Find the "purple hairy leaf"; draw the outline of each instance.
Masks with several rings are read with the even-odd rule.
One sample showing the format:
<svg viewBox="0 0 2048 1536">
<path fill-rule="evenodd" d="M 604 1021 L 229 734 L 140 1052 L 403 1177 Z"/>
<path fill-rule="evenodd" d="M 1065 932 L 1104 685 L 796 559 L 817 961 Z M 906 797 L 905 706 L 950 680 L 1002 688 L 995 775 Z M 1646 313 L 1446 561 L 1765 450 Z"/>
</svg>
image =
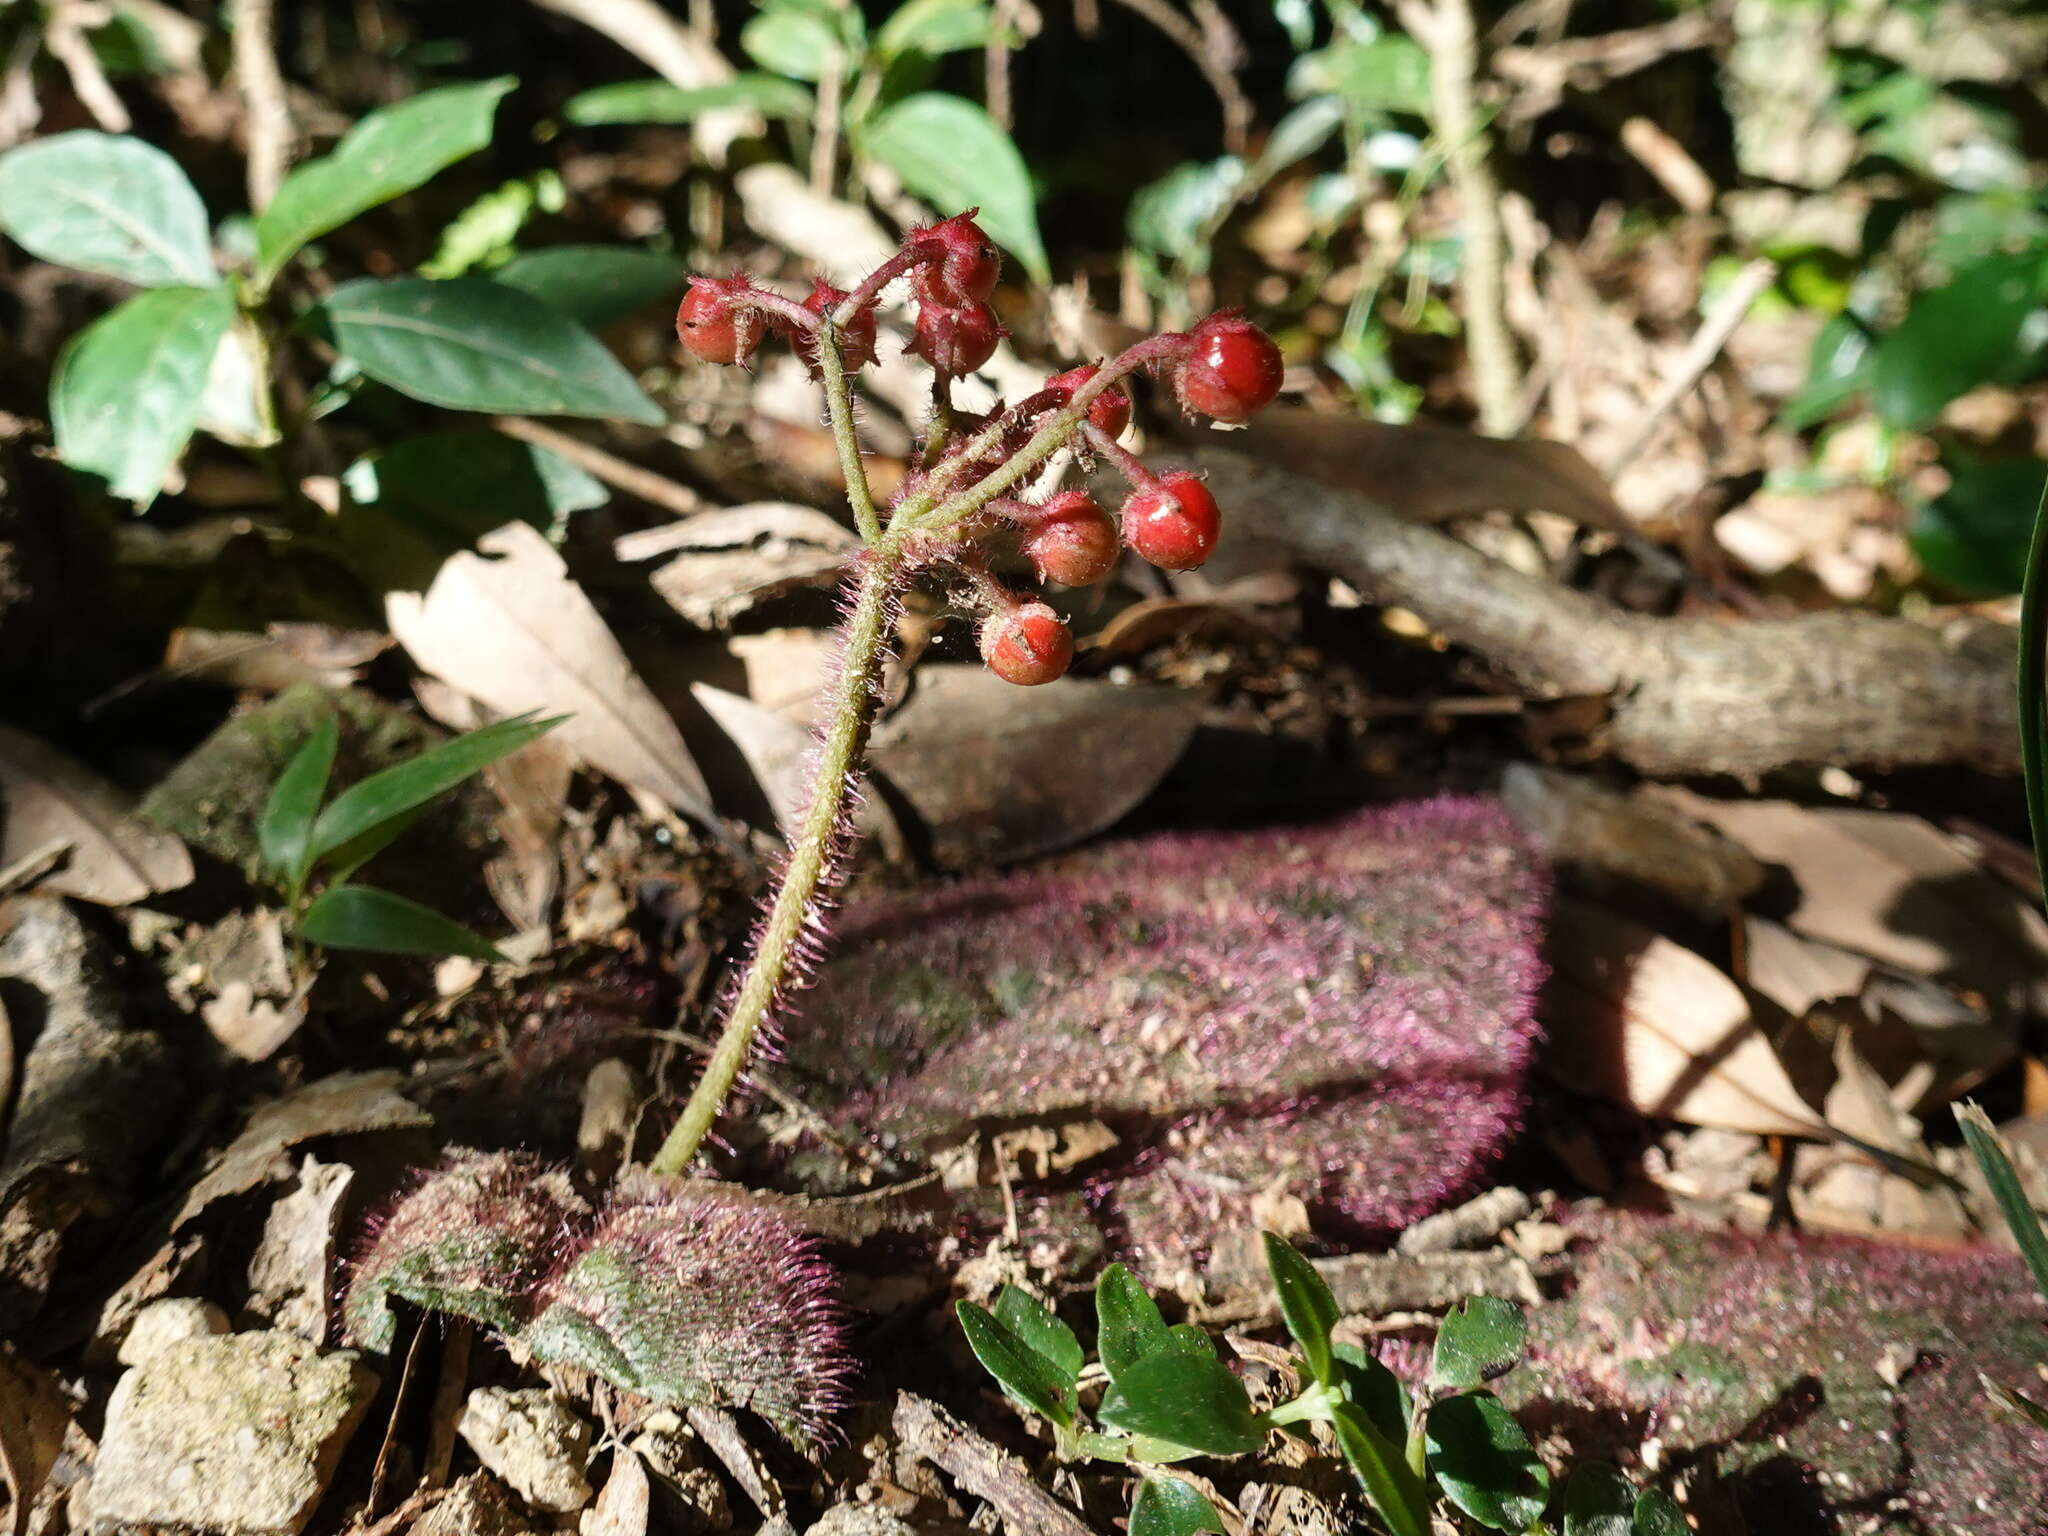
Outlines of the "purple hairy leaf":
<svg viewBox="0 0 2048 1536">
<path fill-rule="evenodd" d="M 2039 1389 L 2039 1363 L 2048 1356 L 2048 1312 L 2017 1259 L 1994 1251 L 1939 1252 L 1880 1240 L 1789 1234 L 1755 1236 L 1650 1218 L 1591 1214 L 1573 1223 L 1588 1244 L 1572 1296 L 1533 1314 L 1529 1363 L 1502 1382 L 1503 1394 L 1532 1426 L 1549 1418 L 1590 1455 L 1657 1438 L 1667 1463 L 1703 1463 L 1720 1475 L 1756 1530 L 1968 1530 L 1975 1536 L 2029 1536 L 2048 1504 L 2048 1436 L 1991 1402 L 1983 1380 L 2022 1390 Z"/>
</svg>

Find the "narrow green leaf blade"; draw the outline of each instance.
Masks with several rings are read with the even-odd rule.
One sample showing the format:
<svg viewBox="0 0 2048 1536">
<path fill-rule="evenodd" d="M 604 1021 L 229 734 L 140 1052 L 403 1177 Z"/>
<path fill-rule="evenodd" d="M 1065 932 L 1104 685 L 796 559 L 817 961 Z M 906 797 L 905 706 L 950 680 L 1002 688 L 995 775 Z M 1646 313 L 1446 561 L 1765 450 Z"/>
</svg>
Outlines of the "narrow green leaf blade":
<svg viewBox="0 0 2048 1536">
<path fill-rule="evenodd" d="M 1042 284 L 1050 280 L 1049 263 L 1039 230 L 1034 189 L 1026 165 L 1011 139 L 979 105 L 942 92 L 921 92 L 893 105 L 867 124 L 859 136 L 862 151 L 891 168 L 911 191 L 947 215 L 978 205 L 980 227 L 1020 260 L 1033 280 Z"/>
<path fill-rule="evenodd" d="M 1095 1293 L 1098 1321 L 1097 1353 L 1113 1382 L 1141 1358 L 1170 1345 L 1169 1331 L 1157 1306 L 1141 1284 L 1124 1265 L 1114 1263 L 1099 1279 Z"/>
<path fill-rule="evenodd" d="M 1975 1102 L 1966 1102 L 1955 1109 L 1956 1116 L 1967 1144 L 1974 1157 L 2042 1295 L 2048 1298 L 2048 1237 L 1987 1115 Z"/>
<path fill-rule="evenodd" d="M 766 117 L 806 121 L 816 108 L 813 94 L 794 81 L 763 72 L 742 72 L 732 79 L 712 85 L 686 89 L 659 79 L 623 82 L 589 89 L 571 98 L 563 107 L 564 120 L 577 126 L 653 123 L 687 123 L 711 111 L 738 109 L 757 111 Z"/>
<path fill-rule="evenodd" d="M 43 138 L 0 155 L 0 228 L 31 253 L 50 262 L 116 277 L 148 287 L 172 285 L 205 288 L 219 281 L 212 257 L 206 210 L 197 192 L 171 156 L 138 138 L 80 130 Z"/>
<path fill-rule="evenodd" d="M 1676 1502 L 1660 1490 L 1646 1489 L 1636 1498 L 1631 1521 L 1631 1536 L 1691 1536 L 1691 1530 Z"/>
<path fill-rule="evenodd" d="M 1106 1401 L 1100 1411 L 1101 1421 L 1135 1434 L 1151 1436 L 1212 1455 L 1239 1455 L 1258 1449 L 1264 1438 L 1241 1380 L 1213 1353 L 1198 1354 L 1171 1347 L 1154 1351 L 1127 1365 L 1114 1381 L 1120 1398 L 1113 1404 Z"/>
<path fill-rule="evenodd" d="M 1074 1332 L 1059 1317 L 1029 1294 L 1007 1283 L 998 1294 L 994 1316 L 1031 1350 L 1042 1358 L 1071 1393 L 1085 1362 L 1084 1350 Z"/>
<path fill-rule="evenodd" d="M 984 1307 L 964 1300 L 956 1303 L 956 1314 L 970 1346 L 979 1361 L 1014 1399 L 1056 1424 L 1069 1428 L 1074 1421 L 1071 1386 L 1063 1384 L 1048 1361 Z"/>
<path fill-rule="evenodd" d="M 1565 1495 L 1564 1536 L 1631 1536 L 1637 1491 L 1632 1482 L 1613 1465 L 1603 1462 L 1587 1462 L 1575 1468 L 1567 1481 Z"/>
<path fill-rule="evenodd" d="M 2018 717 L 2025 795 L 2037 867 L 2044 891 L 2048 891 L 2048 487 L 2037 507 L 2024 575 L 2018 642 Z"/>
<path fill-rule="evenodd" d="M 1320 1273 L 1288 1241 L 1269 1231 L 1262 1233 L 1266 1260 L 1287 1327 L 1302 1348 L 1316 1382 L 1326 1385 L 1334 1385 L 1336 1374 L 1331 1334 L 1340 1315 L 1332 1292 Z"/>
<path fill-rule="evenodd" d="M 310 850 L 315 859 L 424 804 L 500 758 L 523 747 L 559 724 L 563 716 L 540 719 L 524 714 L 473 731 L 365 778 L 337 796 L 318 817 L 312 832 Z"/>
<path fill-rule="evenodd" d="M 489 273 L 490 279 L 525 292 L 587 328 L 601 329 L 679 291 L 688 275 L 687 264 L 668 254 L 629 247 L 579 246 L 552 247 L 519 255 Z"/>
<path fill-rule="evenodd" d="M 300 166 L 287 177 L 256 222 L 259 279 L 266 282 L 307 242 L 364 212 L 425 183 L 444 168 L 488 145 L 497 103 L 517 82 L 509 76 L 491 80 L 443 87 L 368 114 L 351 129 L 328 155 Z"/>
<path fill-rule="evenodd" d="M 1331 1424 L 1342 1452 L 1374 1508 L 1394 1536 L 1430 1536 L 1429 1496 L 1422 1482 L 1407 1463 L 1399 1448 L 1385 1438 L 1358 1407 L 1347 1404 L 1336 1407 Z"/>
<path fill-rule="evenodd" d="M 143 507 L 152 502 L 193 432 L 210 367 L 234 318 L 234 300 L 225 285 L 208 288 L 158 287 L 135 295 L 71 339 L 59 357 L 51 389 L 52 424 L 59 454 L 68 465 L 103 479 L 113 495 Z"/>
<path fill-rule="evenodd" d="M 329 947 L 426 956 L 462 956 L 501 963 L 505 958 L 492 944 L 462 925 L 418 903 L 381 889 L 357 885 L 340 885 L 329 888 L 309 906 L 299 924 L 299 934 L 308 941 Z"/>
<path fill-rule="evenodd" d="M 1495 1530 L 1522 1532 L 1541 1516 L 1548 1502 L 1551 1478 L 1548 1469 L 1536 1454 L 1521 1426 L 1490 1392 L 1466 1392 L 1445 1399 L 1431 1407 L 1426 1423 L 1429 1466 L 1450 1501 L 1471 1518 Z"/>
<path fill-rule="evenodd" d="M 1520 1308 L 1498 1297 L 1472 1297 L 1451 1309 L 1440 1326 L 1435 1345 L 1430 1378 L 1432 1390 L 1470 1391 L 1513 1366 L 1521 1358 L 1527 1335 L 1527 1322 Z"/>
<path fill-rule="evenodd" d="M 322 860 L 325 878 L 332 884 L 350 881 L 357 872 L 400 837 L 429 807 L 420 805 L 390 818 L 328 852 Z"/>
<path fill-rule="evenodd" d="M 322 310 L 337 349 L 372 378 L 414 398 L 458 410 L 623 419 L 658 426 L 667 418 L 604 346 L 586 330 L 529 294 L 486 278 L 472 276 L 445 281 L 411 278 L 382 281 L 368 278 L 344 285 L 323 301 Z"/>
<path fill-rule="evenodd" d="M 1414 1407 L 1410 1392 L 1386 1365 L 1356 1345 L 1340 1344 L 1335 1347 L 1337 1368 L 1344 1400 L 1362 1410 L 1377 1430 L 1393 1444 L 1405 1444 Z"/>
<path fill-rule="evenodd" d="M 310 837 L 319 805 L 325 793 L 339 741 L 338 723 L 331 715 L 320 723 L 276 780 L 259 823 L 259 847 L 265 865 L 294 889 L 302 884 L 311 865 Z"/>
<path fill-rule="evenodd" d="M 2048 1407 L 2022 1393 L 2003 1386 L 1980 1373 L 1980 1380 L 1987 1396 L 1996 1406 L 2028 1421 L 2036 1428 L 2048 1431 Z"/>
<path fill-rule="evenodd" d="M 1225 1528 L 1212 1503 L 1200 1490 L 1180 1478 L 1154 1475 L 1144 1478 L 1133 1501 L 1128 1526 L 1128 1536 L 1197 1536 L 1204 1532 L 1225 1533 Z"/>
</svg>

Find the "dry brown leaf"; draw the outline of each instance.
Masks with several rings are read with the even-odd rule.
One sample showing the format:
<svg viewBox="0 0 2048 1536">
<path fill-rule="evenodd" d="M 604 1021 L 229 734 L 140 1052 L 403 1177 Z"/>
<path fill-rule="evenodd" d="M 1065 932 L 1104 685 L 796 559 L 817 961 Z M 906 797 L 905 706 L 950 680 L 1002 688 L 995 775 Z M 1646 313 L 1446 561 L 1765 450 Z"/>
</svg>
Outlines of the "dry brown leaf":
<svg viewBox="0 0 2048 1536">
<path fill-rule="evenodd" d="M 624 536 L 615 543 L 615 553 L 624 561 L 670 553 L 674 556 L 651 575 L 650 584 L 684 619 L 706 628 L 722 627 L 750 608 L 793 587 L 833 580 L 860 543 L 855 535 L 823 512 L 793 502 L 762 502 L 731 507 L 693 517 L 681 523 Z"/>
<path fill-rule="evenodd" d="M 1811 941 L 1768 919 L 1745 915 L 1743 927 L 1742 970 L 1745 984 L 1799 1019 L 1819 1003 L 1858 997 L 1871 974 L 1871 961 L 1834 946 Z"/>
<path fill-rule="evenodd" d="M 128 905 L 190 883 L 194 873 L 190 855 L 178 837 L 148 827 L 133 816 L 128 798 L 90 769 L 27 733 L 0 725 L 0 802 L 4 802 L 5 824 L 0 833 L 0 868 L 60 840 L 70 850 L 64 864 L 38 882 L 41 890 L 110 906 Z"/>
<path fill-rule="evenodd" d="M 793 835 L 804 806 L 808 779 L 807 762 L 813 743 L 811 733 L 785 716 L 763 708 L 747 698 L 701 683 L 692 686 L 692 695 L 742 756 L 778 826 L 786 836 Z"/>
<path fill-rule="evenodd" d="M 1070 678 L 1042 687 L 1019 690 L 980 667 L 940 664 L 919 667 L 911 696 L 873 734 L 872 760 L 920 817 L 936 860 L 947 868 L 1021 859 L 1070 845 L 1115 823 L 1147 795 L 1184 752 L 1204 708 L 1200 695 L 1168 687 L 1132 686 Z"/>
<path fill-rule="evenodd" d="M 57 1462 L 67 1429 L 73 1418 L 73 1405 L 56 1376 L 18 1357 L 7 1347 L 0 1344 L 0 1480 L 10 1495 L 8 1528 L 17 1536 L 26 1530 L 34 1499 Z"/>
<path fill-rule="evenodd" d="M 1972 1223 L 1957 1192 L 1928 1178 L 1917 1181 L 1850 1148 L 1801 1148 L 1792 1195 L 1794 1211 L 1803 1223 L 1847 1231 L 1902 1233 L 1941 1239 L 1960 1239 L 1970 1231 Z M 1833 1055 L 1837 1076 L 1824 1107 L 1829 1124 L 1870 1147 L 1930 1168 L 1934 1163 L 1916 1118 L 1897 1107 L 1887 1084 L 1856 1047 L 1852 1031 L 1845 1029 L 1836 1035 Z"/>
<path fill-rule="evenodd" d="M 646 1536 L 649 1522 L 651 1487 L 645 1465 L 637 1453 L 622 1444 L 614 1451 L 610 1475 L 591 1508 L 581 1516 L 579 1526 L 580 1536 Z"/>
<path fill-rule="evenodd" d="M 545 925 L 560 884 L 561 862 L 557 845 L 574 768 L 574 753 L 552 735 L 543 737 L 485 770 L 484 779 L 503 806 L 496 825 L 507 851 L 489 860 L 483 869 L 487 888 L 514 928 L 522 933 Z"/>
<path fill-rule="evenodd" d="M 202 1005 L 199 1012 L 209 1031 L 220 1044 L 242 1060 L 256 1062 L 265 1061 L 296 1033 L 307 1017 L 306 997 L 303 993 L 279 1003 L 268 998 L 258 998 L 247 981 L 232 981 L 223 986 L 218 995 Z"/>
<path fill-rule="evenodd" d="M 1598 908 L 1563 901 L 1553 916 L 1549 950 L 1553 969 L 1546 1012 L 1552 1032 L 1551 1070 L 1575 1088 L 1611 1097 L 1648 1115 L 1752 1134 L 1828 1135 L 1820 1116 L 1800 1097 L 1739 987 L 1705 958 L 1652 931 Z"/>
<path fill-rule="evenodd" d="M 395 592 L 386 598 L 389 627 L 419 666 L 506 716 L 533 710 L 568 714 L 554 734 L 596 769 L 710 825 L 712 819 L 708 790 L 675 724 L 630 665 L 609 629 L 544 537 L 526 524 L 513 522 L 479 540 L 479 553 L 461 552 L 444 562 L 426 594 Z"/>
</svg>

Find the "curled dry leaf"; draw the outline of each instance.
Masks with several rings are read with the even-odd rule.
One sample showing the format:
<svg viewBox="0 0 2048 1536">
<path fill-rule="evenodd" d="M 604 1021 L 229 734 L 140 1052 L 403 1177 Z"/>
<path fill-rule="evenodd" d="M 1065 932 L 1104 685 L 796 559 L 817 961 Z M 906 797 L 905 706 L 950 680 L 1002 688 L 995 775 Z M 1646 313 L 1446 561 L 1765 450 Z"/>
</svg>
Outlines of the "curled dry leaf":
<svg viewBox="0 0 2048 1536">
<path fill-rule="evenodd" d="M 427 593 L 393 592 L 386 600 L 390 629 L 420 667 L 508 716 L 534 710 L 569 716 L 555 734 L 593 767 L 705 823 L 713 821 L 707 787 L 676 726 L 634 670 L 607 626 L 545 538 L 530 526 L 513 522 L 482 538 L 478 553 L 461 552 L 444 562 Z"/>
<path fill-rule="evenodd" d="M 507 850 L 484 865 L 485 883 L 504 914 L 522 934 L 545 925 L 561 882 L 561 861 L 558 842 L 574 767 L 574 752 L 551 734 L 535 741 L 485 770 L 485 780 L 503 807 L 496 823 Z"/>
<path fill-rule="evenodd" d="M 1901 1160 L 1889 1167 L 1852 1148 L 1801 1148 L 1791 1195 L 1794 1211 L 1804 1225 L 1866 1233 L 1884 1232 L 1950 1240 L 1964 1238 L 1973 1225 L 1957 1193 L 1933 1176 L 1934 1159 L 1924 1140 L 1919 1122 L 1895 1104 L 1890 1088 L 1858 1049 L 1852 1031 L 1845 1029 L 1836 1035 L 1833 1055 L 1837 1075 L 1824 1106 L 1828 1123 L 1869 1146 Z M 1929 1170 L 1918 1177 L 1908 1175 L 1914 1168 Z"/>
<path fill-rule="evenodd" d="M 622 560 L 673 552 L 673 557 L 650 576 L 650 585 L 684 618 L 702 627 L 722 627 L 752 607 L 794 587 L 832 580 L 859 544 L 857 537 L 825 513 L 795 503 L 763 502 L 722 509 L 650 533 L 660 535 L 659 548 L 645 534 L 626 535 L 614 548 Z"/>
<path fill-rule="evenodd" d="M 1773 921 L 1751 915 L 1744 917 L 1741 973 L 1745 984 L 1799 1019 L 1820 1003 L 1858 997 L 1874 969 L 1869 960 L 1840 948 L 1806 939 Z"/>
<path fill-rule="evenodd" d="M 0 868 L 58 842 L 68 847 L 68 859 L 39 883 L 41 890 L 110 906 L 126 905 L 190 883 L 194 872 L 189 853 L 178 837 L 148 827 L 133 816 L 128 798 L 90 769 L 29 734 L 0 725 L 0 801 L 4 801 L 5 824 L 0 833 Z"/>
<path fill-rule="evenodd" d="M 1729 1130 L 1817 1137 L 1830 1135 L 1820 1115 L 1800 1096 L 1740 988 L 1706 959 L 1662 936 L 1598 908 L 1562 901 L 1553 916 L 1549 950 L 1553 970 L 1545 1013 L 1552 1028 L 1551 1070 L 1575 1088 L 1613 1098 L 1648 1115 Z"/>
</svg>

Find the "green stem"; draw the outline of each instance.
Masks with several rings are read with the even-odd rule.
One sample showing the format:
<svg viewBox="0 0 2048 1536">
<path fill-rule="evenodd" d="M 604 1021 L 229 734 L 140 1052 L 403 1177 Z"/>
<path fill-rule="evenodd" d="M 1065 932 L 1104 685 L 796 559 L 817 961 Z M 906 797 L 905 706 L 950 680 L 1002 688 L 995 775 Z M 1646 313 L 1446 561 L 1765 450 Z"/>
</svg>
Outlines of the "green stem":
<svg viewBox="0 0 2048 1536">
<path fill-rule="evenodd" d="M 819 361 L 831 423 L 847 494 L 862 540 L 872 547 L 881 537 L 880 519 L 865 473 L 857 437 L 840 340 L 839 325 L 830 317 L 819 325 L 816 335 Z"/>
</svg>

